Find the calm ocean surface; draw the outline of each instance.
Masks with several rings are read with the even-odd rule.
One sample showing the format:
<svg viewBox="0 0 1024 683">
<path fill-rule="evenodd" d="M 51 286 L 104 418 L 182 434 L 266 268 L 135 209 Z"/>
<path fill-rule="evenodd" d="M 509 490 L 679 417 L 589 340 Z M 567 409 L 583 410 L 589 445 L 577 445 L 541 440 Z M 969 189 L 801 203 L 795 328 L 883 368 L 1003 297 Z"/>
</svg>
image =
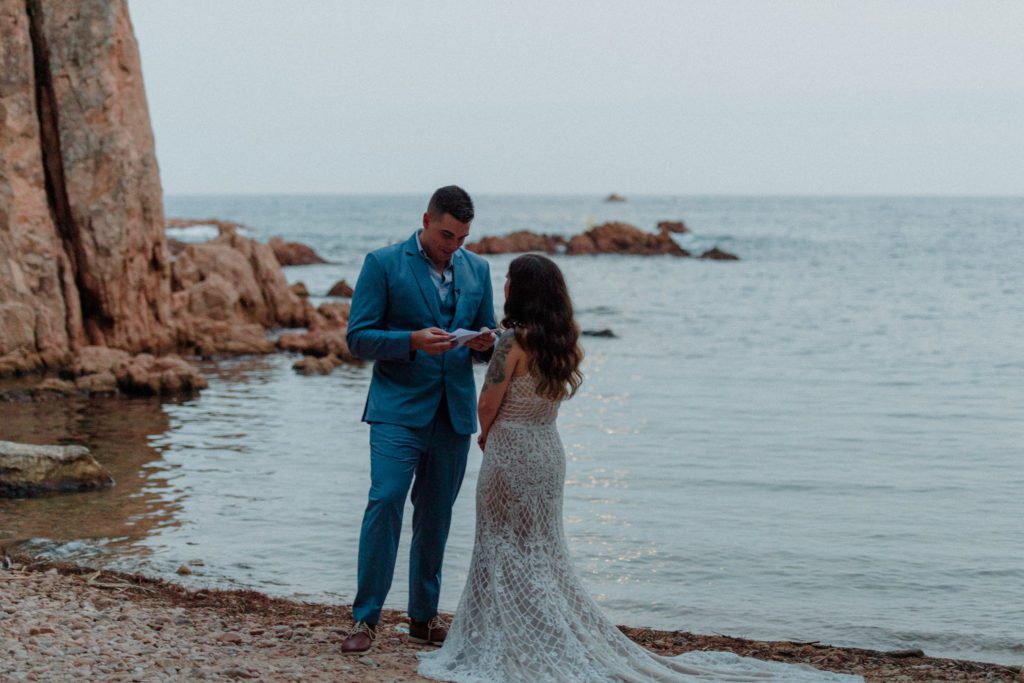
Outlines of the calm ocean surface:
<svg viewBox="0 0 1024 683">
<path fill-rule="evenodd" d="M 599 197 L 478 196 L 473 237 L 525 229 L 569 235 L 606 220 L 623 220 L 652 231 L 658 219 L 684 219 L 694 232 L 678 240 L 693 252 L 717 245 L 742 257 L 738 264 L 658 257 L 560 257 L 584 329 L 612 328 L 618 338 L 585 338 L 587 380 L 579 396 L 565 405 L 559 422 L 569 457 L 565 515 L 571 549 L 583 580 L 616 622 L 767 639 L 792 639 L 876 648 L 921 647 L 929 654 L 1020 664 L 1024 658 L 1024 199 L 635 197 L 625 204 L 604 204 Z M 114 470 L 119 485 L 106 492 L 0 503 L 0 541 L 17 539 L 36 552 L 173 578 L 192 585 L 238 586 L 317 601 L 350 602 L 354 594 L 355 550 L 368 481 L 368 428 L 359 421 L 371 368 L 342 367 L 327 377 L 300 377 L 289 368 L 294 358 L 277 354 L 206 364 L 212 386 L 195 400 L 164 404 L 146 400 L 0 405 L 1 438 L 38 442 L 81 441 Z M 169 197 L 168 216 L 224 218 L 248 224 L 259 239 L 280 235 L 312 245 L 333 264 L 287 269 L 288 277 L 321 295 L 340 277 L 354 283 L 365 252 L 410 236 L 426 203 L 421 196 Z M 479 452 L 474 446 L 448 545 L 442 608 L 455 609 L 469 563 Z M 407 532 L 389 604 L 402 609 L 406 598 Z M 499 311 L 507 257 L 490 257 Z M 181 563 L 199 559 L 193 577 L 174 576 Z"/>
</svg>

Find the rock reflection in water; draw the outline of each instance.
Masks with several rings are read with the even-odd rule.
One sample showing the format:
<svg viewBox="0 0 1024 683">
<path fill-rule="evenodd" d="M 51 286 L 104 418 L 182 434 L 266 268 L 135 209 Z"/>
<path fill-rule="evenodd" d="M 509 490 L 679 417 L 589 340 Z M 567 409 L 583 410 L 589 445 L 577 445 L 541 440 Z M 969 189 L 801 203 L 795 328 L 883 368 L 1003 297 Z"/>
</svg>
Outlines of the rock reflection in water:
<svg viewBox="0 0 1024 683">
<path fill-rule="evenodd" d="M 162 494 L 167 482 L 163 476 L 152 472 L 152 465 L 161 459 L 160 449 L 151 446 L 151 438 L 168 430 L 168 418 L 158 399 L 95 398 L 90 400 L 75 398 L 63 400 L 0 403 L 0 431 L 3 439 L 32 444 L 80 444 L 89 448 L 96 459 L 110 471 L 115 479 L 115 486 L 107 490 L 69 494 L 55 494 L 26 499 L 0 499 L 0 544 L 10 548 L 30 540 L 33 551 L 44 551 L 64 541 L 83 540 L 87 543 L 127 545 L 157 528 L 174 524 L 178 503 Z"/>
</svg>

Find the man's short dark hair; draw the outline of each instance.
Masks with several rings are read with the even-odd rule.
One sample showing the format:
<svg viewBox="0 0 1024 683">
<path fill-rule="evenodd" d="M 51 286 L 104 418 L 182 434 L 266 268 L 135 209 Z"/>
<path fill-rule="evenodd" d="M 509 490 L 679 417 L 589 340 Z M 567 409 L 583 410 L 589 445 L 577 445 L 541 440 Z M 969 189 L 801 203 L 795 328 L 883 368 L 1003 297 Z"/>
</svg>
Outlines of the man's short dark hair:
<svg viewBox="0 0 1024 683">
<path fill-rule="evenodd" d="M 455 185 L 451 185 L 440 188 L 432 195 L 427 208 L 427 212 L 431 217 L 436 219 L 447 213 L 451 215 L 461 223 L 470 223 L 474 217 L 474 208 L 472 200 L 466 191 Z"/>
</svg>

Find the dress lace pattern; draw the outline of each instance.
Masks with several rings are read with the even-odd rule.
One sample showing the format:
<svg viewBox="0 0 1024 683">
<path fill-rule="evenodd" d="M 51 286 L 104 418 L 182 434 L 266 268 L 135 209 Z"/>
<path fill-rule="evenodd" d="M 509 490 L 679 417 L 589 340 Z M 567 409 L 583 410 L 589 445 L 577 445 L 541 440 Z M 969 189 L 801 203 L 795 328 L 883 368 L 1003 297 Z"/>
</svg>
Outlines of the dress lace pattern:
<svg viewBox="0 0 1024 683">
<path fill-rule="evenodd" d="M 477 486 L 475 544 L 466 585 L 445 644 L 439 651 L 420 653 L 419 675 L 436 680 L 469 683 L 748 681 L 862 681 L 860 677 L 835 674 L 801 666 L 746 658 L 723 652 L 696 652 L 673 657 L 657 656 L 631 641 L 610 622 L 576 577 L 565 540 L 562 518 L 565 454 L 555 423 L 560 403 L 536 395 L 536 381 L 530 374 L 512 379 L 488 437 Z"/>
</svg>

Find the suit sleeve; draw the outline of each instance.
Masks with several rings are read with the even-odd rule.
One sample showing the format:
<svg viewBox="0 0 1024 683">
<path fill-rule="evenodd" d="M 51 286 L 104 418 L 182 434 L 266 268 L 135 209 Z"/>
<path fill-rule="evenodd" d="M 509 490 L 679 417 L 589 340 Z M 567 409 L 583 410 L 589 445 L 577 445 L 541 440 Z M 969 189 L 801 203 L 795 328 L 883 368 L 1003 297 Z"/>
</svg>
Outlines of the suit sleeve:
<svg viewBox="0 0 1024 683">
<path fill-rule="evenodd" d="M 493 293 L 489 263 L 484 262 L 484 293 L 480 303 L 472 329 L 477 330 L 485 326 L 492 330 L 496 328 L 496 323 L 494 314 Z M 494 345 L 485 352 L 470 351 L 473 359 L 482 363 L 488 363 L 493 355 Z"/>
<path fill-rule="evenodd" d="M 357 281 L 352 300 L 346 338 L 350 350 L 355 356 L 367 360 L 412 361 L 416 355 L 410 350 L 411 340 L 411 331 L 387 330 L 386 323 L 389 304 L 387 274 L 373 253 L 367 255 Z"/>
</svg>

